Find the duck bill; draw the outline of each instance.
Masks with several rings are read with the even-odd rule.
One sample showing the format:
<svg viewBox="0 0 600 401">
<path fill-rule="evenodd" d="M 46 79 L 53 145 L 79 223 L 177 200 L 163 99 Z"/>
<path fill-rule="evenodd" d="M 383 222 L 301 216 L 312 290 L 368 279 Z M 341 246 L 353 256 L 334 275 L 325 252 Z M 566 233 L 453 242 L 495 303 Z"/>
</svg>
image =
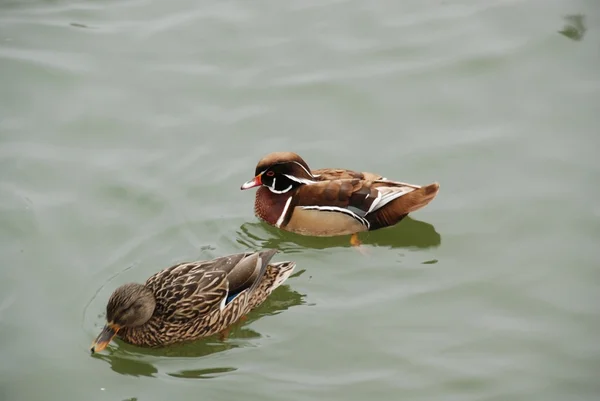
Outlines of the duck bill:
<svg viewBox="0 0 600 401">
<path fill-rule="evenodd" d="M 251 189 L 252 188 L 257 187 L 262 185 L 261 175 L 259 175 L 248 181 L 241 186 L 241 190 Z"/>
<path fill-rule="evenodd" d="M 106 324 L 100 333 L 92 344 L 90 348 L 91 353 L 93 354 L 97 352 L 102 352 L 112 340 L 119 330 L 114 325 Z"/>
</svg>

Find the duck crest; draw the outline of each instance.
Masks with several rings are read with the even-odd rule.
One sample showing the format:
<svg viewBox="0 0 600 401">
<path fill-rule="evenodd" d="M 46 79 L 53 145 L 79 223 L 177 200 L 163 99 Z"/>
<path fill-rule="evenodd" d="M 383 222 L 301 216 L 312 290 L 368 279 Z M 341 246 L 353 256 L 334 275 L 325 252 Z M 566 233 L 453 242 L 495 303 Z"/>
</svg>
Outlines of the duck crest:
<svg viewBox="0 0 600 401">
<path fill-rule="evenodd" d="M 278 164 L 295 164 L 309 176 L 311 176 L 310 169 L 308 165 L 298 154 L 291 152 L 273 152 L 262 158 L 258 163 L 255 170 L 255 175 L 259 174 L 263 171 L 272 166 Z"/>
<path fill-rule="evenodd" d="M 290 205 L 293 195 L 297 191 L 291 191 L 284 194 L 275 194 L 265 187 L 260 187 L 257 191 L 255 199 L 255 214 L 260 218 L 264 220 L 270 224 L 278 227 L 282 225 L 285 221 L 289 219 L 289 215 L 293 209 Z"/>
</svg>

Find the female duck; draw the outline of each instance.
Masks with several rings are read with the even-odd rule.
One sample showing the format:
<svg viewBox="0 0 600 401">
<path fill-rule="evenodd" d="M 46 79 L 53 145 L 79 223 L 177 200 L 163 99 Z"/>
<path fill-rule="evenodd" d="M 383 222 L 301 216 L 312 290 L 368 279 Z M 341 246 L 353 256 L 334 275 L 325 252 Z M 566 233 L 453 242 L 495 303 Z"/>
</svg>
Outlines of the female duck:
<svg viewBox="0 0 600 401">
<path fill-rule="evenodd" d="M 106 312 L 107 323 L 92 345 L 91 352 L 101 352 L 116 335 L 128 343 L 145 347 L 159 347 L 209 336 L 223 331 L 265 300 L 271 292 L 287 279 L 295 267 L 295 263 L 287 261 L 268 264 L 277 250 L 267 250 L 261 252 L 236 254 L 207 261 L 177 264 L 153 275 L 143 284 L 132 283 L 123 285 L 115 290 L 108 301 Z"/>
</svg>

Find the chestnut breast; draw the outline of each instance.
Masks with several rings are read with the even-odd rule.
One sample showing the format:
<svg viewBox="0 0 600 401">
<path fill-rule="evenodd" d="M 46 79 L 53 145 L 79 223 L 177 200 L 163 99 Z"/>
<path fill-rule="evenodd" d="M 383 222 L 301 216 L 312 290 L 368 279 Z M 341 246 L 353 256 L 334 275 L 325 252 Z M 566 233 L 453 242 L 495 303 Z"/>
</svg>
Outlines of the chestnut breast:
<svg viewBox="0 0 600 401">
<path fill-rule="evenodd" d="M 283 212 L 288 198 L 292 196 L 295 191 L 290 191 L 289 193 L 281 194 L 275 194 L 265 187 L 261 187 L 256 191 L 255 204 L 255 215 L 270 224 L 275 225 Z"/>
</svg>

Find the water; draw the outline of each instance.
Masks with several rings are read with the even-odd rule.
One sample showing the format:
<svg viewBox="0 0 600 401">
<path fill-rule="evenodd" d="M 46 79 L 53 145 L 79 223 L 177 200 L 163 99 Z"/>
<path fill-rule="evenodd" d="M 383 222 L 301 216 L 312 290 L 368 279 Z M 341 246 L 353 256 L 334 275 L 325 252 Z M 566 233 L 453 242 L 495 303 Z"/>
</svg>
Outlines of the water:
<svg viewBox="0 0 600 401">
<path fill-rule="evenodd" d="M 598 106 L 600 99 L 600 9 L 596 1 L 305 1 L 301 2 L 156 0 L 80 1 L 3 1 L 0 5 L 0 361 L 0 399 L 5 400 L 437 400 L 594 400 L 600 392 L 599 297 Z M 278 247 L 276 260 L 295 259 L 298 272 L 224 342 L 214 338 L 179 347 L 150 351 L 117 342 L 100 355 L 90 356 L 87 348 L 103 324 L 105 303 L 112 290 L 126 281 L 140 281 L 175 262 L 208 258 L 263 247 Z M 262 224 L 252 214 L 254 192 L 239 190 L 263 155 L 276 149 L 299 152 L 313 168 L 346 167 L 380 173 L 391 178 L 419 184 L 441 182 L 439 197 L 396 227 L 363 235 L 368 257 L 349 247 L 348 238 L 319 239 L 283 233 Z"/>
</svg>

